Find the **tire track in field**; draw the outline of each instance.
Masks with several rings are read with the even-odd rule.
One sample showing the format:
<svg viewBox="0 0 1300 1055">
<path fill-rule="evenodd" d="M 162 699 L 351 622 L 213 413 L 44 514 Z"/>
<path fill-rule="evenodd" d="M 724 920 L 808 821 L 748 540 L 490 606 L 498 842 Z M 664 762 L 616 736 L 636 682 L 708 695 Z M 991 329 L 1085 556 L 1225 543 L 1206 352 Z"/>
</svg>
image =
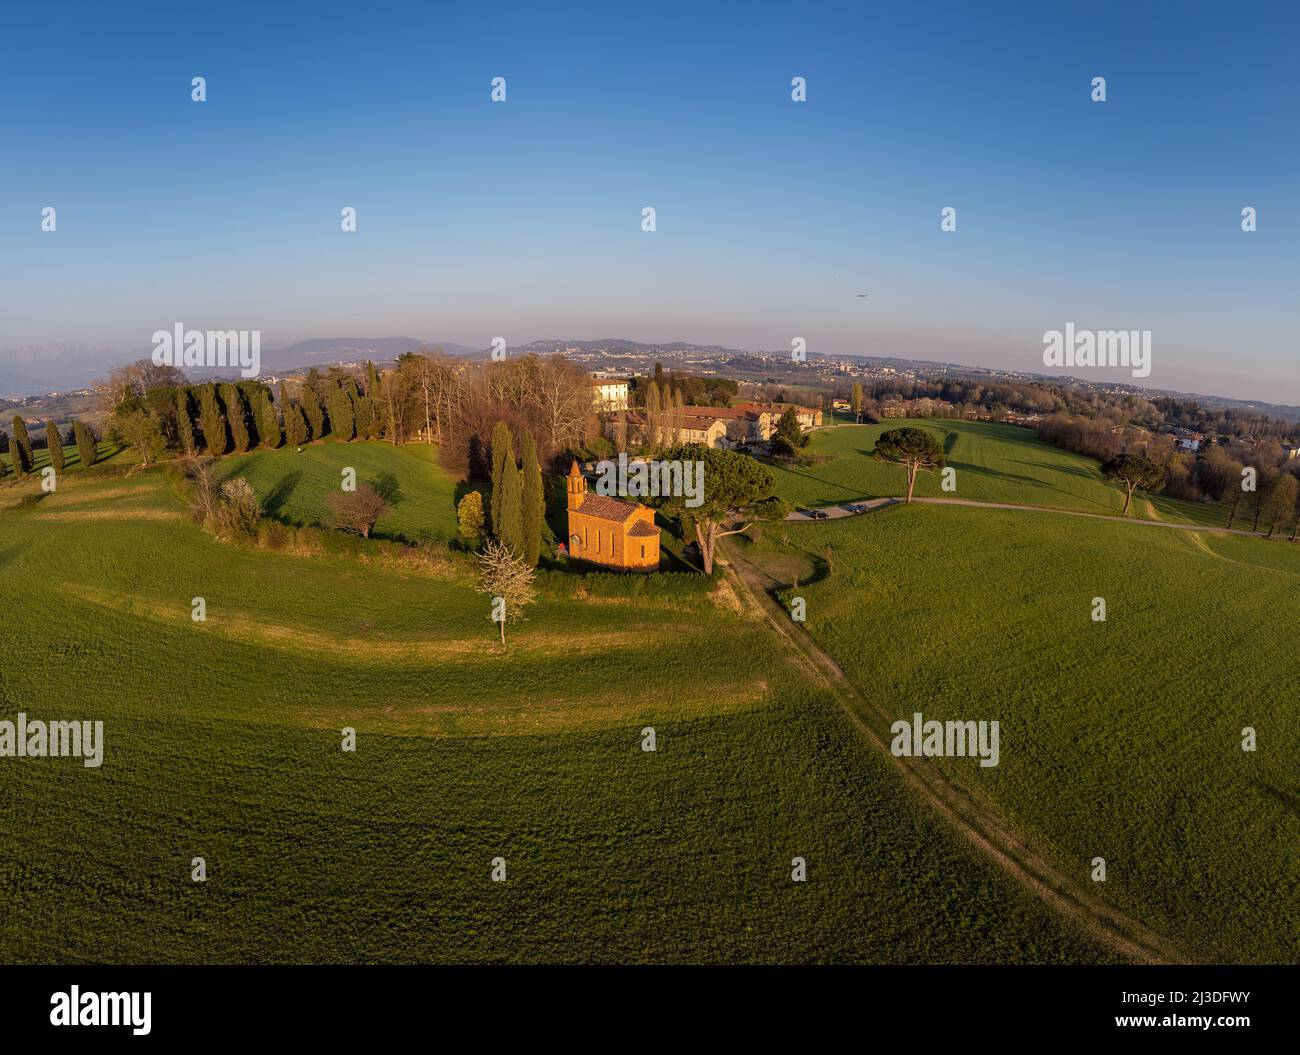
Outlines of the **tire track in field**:
<svg viewBox="0 0 1300 1055">
<path fill-rule="evenodd" d="M 1101 899 L 1021 839 L 992 805 L 971 795 L 939 768 L 921 759 L 895 757 L 864 714 L 887 726 L 893 718 L 854 685 L 836 661 L 817 644 L 810 634 L 796 624 L 769 591 L 769 583 L 782 586 L 738 553 L 735 545 L 727 545 L 727 555 L 733 570 L 768 622 L 835 695 L 864 740 L 897 766 L 907 786 L 945 819 L 966 840 L 1020 884 L 1082 929 L 1087 936 L 1133 962 L 1147 964 L 1189 964 L 1205 962 L 1180 945 L 1166 938 Z"/>
</svg>

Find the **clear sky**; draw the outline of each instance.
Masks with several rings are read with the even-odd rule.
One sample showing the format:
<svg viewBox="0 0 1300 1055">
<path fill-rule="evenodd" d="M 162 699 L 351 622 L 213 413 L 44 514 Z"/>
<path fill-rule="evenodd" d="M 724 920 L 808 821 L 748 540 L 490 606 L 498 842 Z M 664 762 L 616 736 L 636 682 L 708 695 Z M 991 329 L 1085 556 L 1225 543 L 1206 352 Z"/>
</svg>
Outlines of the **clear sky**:
<svg viewBox="0 0 1300 1055">
<path fill-rule="evenodd" d="M 330 4 L 297 4 L 6 4 L 0 12 L 0 375 L 73 343 L 128 358 L 148 352 L 151 333 L 179 322 L 198 328 L 261 329 L 265 348 L 314 336 L 410 336 L 484 346 L 498 334 L 514 344 L 546 337 L 682 340 L 772 349 L 804 336 L 810 351 L 909 356 L 1041 372 L 1044 331 L 1065 327 L 1152 330 L 1152 385 L 1300 404 L 1300 3 L 976 3 Z M 206 76 L 208 101 L 191 102 L 191 77 Z M 807 78 L 807 103 L 790 101 L 793 76 Z M 357 209 L 357 233 L 339 230 L 343 206 Z M 489 100 L 492 77 L 506 77 L 507 102 Z M 1092 77 L 1107 78 L 1107 102 L 1090 101 Z M 957 209 L 957 232 L 940 232 L 942 207 Z M 43 207 L 57 207 L 57 232 L 40 231 Z M 1241 232 L 1244 206 L 1257 209 L 1258 232 Z M 657 232 L 641 231 L 642 207 L 657 209 Z"/>
</svg>

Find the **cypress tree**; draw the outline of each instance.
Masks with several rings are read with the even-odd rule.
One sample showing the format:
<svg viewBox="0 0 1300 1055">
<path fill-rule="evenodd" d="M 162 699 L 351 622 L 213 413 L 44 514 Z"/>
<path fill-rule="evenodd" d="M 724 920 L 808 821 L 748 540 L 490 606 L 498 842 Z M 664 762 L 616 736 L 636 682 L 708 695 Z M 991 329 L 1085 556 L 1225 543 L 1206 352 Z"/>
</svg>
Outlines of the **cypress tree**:
<svg viewBox="0 0 1300 1055">
<path fill-rule="evenodd" d="M 202 386 L 199 391 L 200 423 L 207 453 L 214 456 L 224 455 L 229 448 L 226 423 L 219 404 L 215 384 L 209 383 Z"/>
<path fill-rule="evenodd" d="M 657 450 L 660 445 L 660 425 L 661 411 L 659 389 L 657 384 L 652 381 L 648 387 L 646 398 L 646 439 L 652 450 Z"/>
<path fill-rule="evenodd" d="M 233 384 L 221 385 L 220 393 L 225 412 L 226 420 L 229 426 L 233 453 L 241 454 L 248 450 L 250 441 L 243 396 L 239 388 Z"/>
<path fill-rule="evenodd" d="M 301 408 L 309 430 L 308 440 L 319 439 L 326 435 L 327 427 L 324 408 L 312 381 L 312 370 L 304 384 L 300 399 Z"/>
<path fill-rule="evenodd" d="M 12 445 L 14 466 L 17 473 L 26 474 L 32 471 L 34 464 L 31 444 L 24 419 L 19 415 L 15 414 L 12 421 L 13 437 Z"/>
<path fill-rule="evenodd" d="M 289 404 L 284 411 L 284 422 L 286 442 L 296 447 L 300 446 L 308 440 L 309 435 L 307 422 L 301 408 L 295 404 Z"/>
<path fill-rule="evenodd" d="M 492 483 L 491 510 L 492 528 L 495 533 L 501 521 L 501 501 L 504 491 L 504 467 L 507 461 L 514 465 L 513 444 L 509 428 L 503 421 L 499 421 L 494 428 L 492 438 Z"/>
<path fill-rule="evenodd" d="M 500 527 L 496 532 L 498 540 L 508 547 L 515 556 L 522 557 L 525 550 L 522 489 L 522 477 L 512 458 L 507 460 L 503 470 L 501 513 Z"/>
<path fill-rule="evenodd" d="M 53 420 L 46 420 L 46 434 L 47 446 L 49 450 L 51 463 L 58 474 L 63 471 L 65 462 L 62 441 L 57 426 Z"/>
<path fill-rule="evenodd" d="M 262 446 L 274 449 L 280 447 L 282 440 L 282 434 L 276 411 L 269 391 L 264 386 L 258 393 L 258 429 Z"/>
<path fill-rule="evenodd" d="M 176 414 L 178 435 L 182 448 L 187 456 L 193 455 L 195 451 L 195 441 L 192 416 L 188 389 L 184 387 L 178 387 L 176 391 Z"/>
<path fill-rule="evenodd" d="M 374 366 L 373 362 L 367 362 L 368 373 L 366 394 L 371 401 L 373 411 L 368 433 L 370 439 L 378 440 L 383 437 L 383 402 L 382 397 L 383 376 Z M 390 420 L 390 435 L 392 430 L 392 424 Z"/>
<path fill-rule="evenodd" d="M 358 438 L 375 438 L 373 434 L 375 421 L 374 402 L 367 396 L 362 396 L 355 401 L 355 430 Z"/>
<path fill-rule="evenodd" d="M 93 435 L 88 427 L 79 420 L 73 419 L 73 432 L 83 469 L 94 465 L 97 460 L 97 445 Z"/>
<path fill-rule="evenodd" d="M 540 557 L 544 505 L 542 476 L 534 441 L 530 433 L 526 432 L 523 440 L 522 495 L 523 556 L 528 565 L 536 565 Z"/>
<path fill-rule="evenodd" d="M 330 395 L 330 406 L 329 410 L 332 433 L 340 440 L 349 441 L 354 437 L 354 408 L 352 399 L 345 385 L 337 384 Z"/>
</svg>

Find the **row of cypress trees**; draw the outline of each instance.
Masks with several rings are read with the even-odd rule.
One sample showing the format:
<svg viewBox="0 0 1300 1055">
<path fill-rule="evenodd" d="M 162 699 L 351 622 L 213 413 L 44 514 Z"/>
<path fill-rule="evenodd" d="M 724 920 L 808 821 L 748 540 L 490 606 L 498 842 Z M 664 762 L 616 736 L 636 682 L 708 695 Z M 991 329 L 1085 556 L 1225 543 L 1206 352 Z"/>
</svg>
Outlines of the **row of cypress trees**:
<svg viewBox="0 0 1300 1055">
<path fill-rule="evenodd" d="M 211 456 L 244 452 L 255 446 L 276 448 L 286 443 L 296 446 L 331 435 L 343 440 L 380 438 L 379 418 L 373 401 L 350 378 L 304 384 L 299 401 L 290 400 L 282 382 L 276 399 L 265 385 L 253 382 L 206 384 L 175 389 L 177 441 L 186 454 L 201 449 Z"/>
<path fill-rule="evenodd" d="M 522 465 L 516 465 L 513 436 L 506 422 L 497 422 L 492 435 L 492 469 L 491 524 L 494 537 L 530 565 L 536 565 L 540 557 L 544 504 L 543 481 L 535 443 L 530 433 L 524 431 Z"/>
<path fill-rule="evenodd" d="M 11 450 L 15 473 L 26 475 L 34 470 L 34 453 L 25 419 L 20 415 L 14 415 L 12 422 L 13 441 L 5 445 Z M 94 465 L 97 459 L 97 444 L 89 428 L 77 419 L 72 419 L 73 436 L 83 465 L 87 467 Z M 51 466 L 60 473 L 65 469 L 66 461 L 63 439 L 54 420 L 47 420 L 45 427 L 46 442 L 50 453 Z M 0 458 L 0 478 L 9 471 L 6 462 Z"/>
</svg>

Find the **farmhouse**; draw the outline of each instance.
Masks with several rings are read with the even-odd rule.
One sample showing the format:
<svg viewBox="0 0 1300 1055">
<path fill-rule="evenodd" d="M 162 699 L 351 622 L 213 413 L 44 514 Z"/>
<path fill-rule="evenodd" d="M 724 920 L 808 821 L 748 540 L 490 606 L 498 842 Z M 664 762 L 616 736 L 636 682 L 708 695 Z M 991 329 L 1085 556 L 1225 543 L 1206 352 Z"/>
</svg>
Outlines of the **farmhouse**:
<svg viewBox="0 0 1300 1055">
<path fill-rule="evenodd" d="M 778 420 L 788 408 L 794 410 L 801 428 L 808 429 L 821 426 L 823 417 L 822 410 L 789 403 L 773 402 L 766 403 L 752 402 L 743 402 L 736 405 L 735 409 L 759 413 L 765 412 L 771 415 L 774 420 Z"/>
<path fill-rule="evenodd" d="M 654 571 L 658 569 L 660 557 L 660 533 L 654 522 L 654 511 L 642 504 L 612 497 L 587 494 L 587 482 L 574 460 L 567 481 L 568 547 L 571 556 L 623 570 Z"/>
</svg>

